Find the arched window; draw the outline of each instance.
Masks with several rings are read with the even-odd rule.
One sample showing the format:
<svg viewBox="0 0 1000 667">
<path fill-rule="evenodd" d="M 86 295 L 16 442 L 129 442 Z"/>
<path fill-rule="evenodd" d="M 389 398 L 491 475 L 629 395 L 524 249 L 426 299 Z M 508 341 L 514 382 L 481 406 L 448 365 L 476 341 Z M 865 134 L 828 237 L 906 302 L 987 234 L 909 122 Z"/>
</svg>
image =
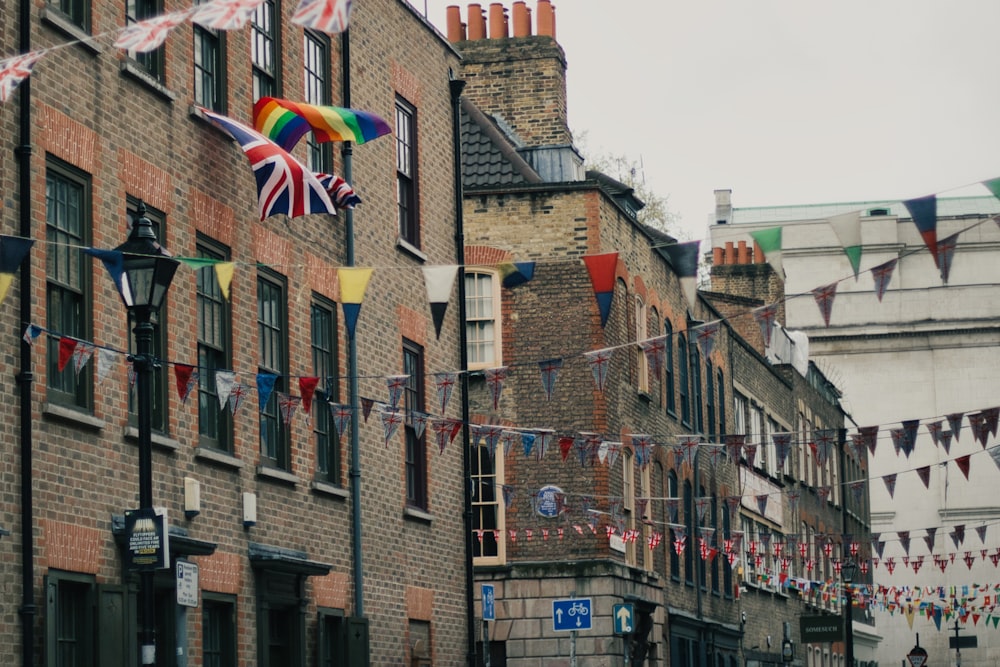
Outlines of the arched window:
<svg viewBox="0 0 1000 667">
<path fill-rule="evenodd" d="M 681 421 L 683 425 L 691 426 L 691 415 L 689 375 L 689 361 L 686 337 L 682 334 L 678 336 L 677 346 L 679 369 L 679 378 L 681 413 Z"/>
<path fill-rule="evenodd" d="M 704 433 L 704 416 L 702 396 L 701 377 L 701 366 L 700 353 L 698 348 L 694 345 L 691 366 L 691 375 L 692 387 L 691 394 L 693 418 L 694 418 L 694 428 L 697 433 Z"/>
<path fill-rule="evenodd" d="M 706 401 L 708 435 L 710 440 L 714 441 L 716 432 L 715 397 L 713 369 L 710 361 L 706 359 L 705 373 L 706 385 L 705 395 Z"/>
<path fill-rule="evenodd" d="M 664 319 L 664 333 L 666 337 L 665 352 L 665 376 L 666 408 L 668 413 L 675 415 L 676 411 L 675 383 L 674 370 L 673 335 L 672 326 L 669 319 Z"/>
</svg>

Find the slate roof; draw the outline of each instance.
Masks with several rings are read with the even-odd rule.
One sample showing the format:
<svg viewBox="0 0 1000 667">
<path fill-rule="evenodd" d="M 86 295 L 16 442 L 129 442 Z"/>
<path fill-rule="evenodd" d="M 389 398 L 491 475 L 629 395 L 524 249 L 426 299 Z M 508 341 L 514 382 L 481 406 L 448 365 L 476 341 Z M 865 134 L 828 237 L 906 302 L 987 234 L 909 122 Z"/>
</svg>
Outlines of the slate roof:
<svg viewBox="0 0 1000 667">
<path fill-rule="evenodd" d="M 462 171 L 463 187 L 467 189 L 542 183 L 543 179 L 520 155 L 514 142 L 500 127 L 495 121 L 484 113 L 472 102 L 464 98 L 461 101 L 463 166 Z"/>
</svg>

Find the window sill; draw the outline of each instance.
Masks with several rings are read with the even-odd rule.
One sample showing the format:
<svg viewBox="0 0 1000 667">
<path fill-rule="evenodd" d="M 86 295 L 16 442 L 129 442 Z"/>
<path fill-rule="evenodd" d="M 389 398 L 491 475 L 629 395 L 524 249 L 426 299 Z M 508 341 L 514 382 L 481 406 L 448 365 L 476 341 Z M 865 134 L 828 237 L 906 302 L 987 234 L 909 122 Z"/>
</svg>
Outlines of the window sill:
<svg viewBox="0 0 1000 667">
<path fill-rule="evenodd" d="M 176 440 L 162 434 L 154 431 L 151 435 L 152 444 L 158 448 L 167 451 L 176 452 L 180 447 L 180 443 Z M 126 439 L 138 441 L 138 429 L 134 426 L 125 426 L 123 435 Z"/>
<path fill-rule="evenodd" d="M 417 508 L 411 507 L 404 508 L 403 516 L 405 520 L 407 520 L 430 525 L 433 520 L 433 516 L 429 513 Z"/>
<path fill-rule="evenodd" d="M 147 87 L 153 92 L 168 102 L 173 102 L 177 96 L 158 80 L 134 60 L 127 58 L 120 62 L 120 69 L 121 73 Z"/>
<path fill-rule="evenodd" d="M 188 109 L 188 116 L 210 128 L 213 130 L 226 140 L 230 142 L 236 141 L 233 137 L 210 121 L 195 105 L 190 105 Z"/>
<path fill-rule="evenodd" d="M 40 11 L 39 16 L 42 22 L 71 38 L 86 50 L 95 55 L 100 53 L 104 50 L 96 41 L 96 37 L 90 34 L 57 9 L 49 6 L 43 6 Z"/>
<path fill-rule="evenodd" d="M 217 464 L 237 470 L 244 468 L 244 462 L 227 452 L 217 449 L 200 446 L 195 449 L 195 458 L 207 462 Z"/>
<path fill-rule="evenodd" d="M 426 263 L 428 258 L 427 255 L 418 248 L 401 237 L 397 237 L 397 241 L 396 244 L 397 248 L 421 262 Z"/>
<path fill-rule="evenodd" d="M 651 403 L 653 399 L 652 395 L 648 389 L 643 389 L 641 388 L 637 390 L 637 395 L 639 399 L 647 403 Z"/>
<path fill-rule="evenodd" d="M 314 480 L 311 484 L 311 490 L 319 495 L 326 495 L 341 500 L 347 500 L 350 492 L 346 489 L 329 482 L 320 480 Z"/>
<path fill-rule="evenodd" d="M 59 420 L 69 422 L 89 430 L 98 431 L 105 428 L 106 424 L 103 420 L 74 408 L 51 403 L 43 403 L 41 412 L 45 417 Z"/>
<path fill-rule="evenodd" d="M 258 466 L 256 472 L 258 477 L 277 482 L 279 482 L 295 485 L 301 481 L 296 475 L 280 469 L 267 466 Z"/>
</svg>

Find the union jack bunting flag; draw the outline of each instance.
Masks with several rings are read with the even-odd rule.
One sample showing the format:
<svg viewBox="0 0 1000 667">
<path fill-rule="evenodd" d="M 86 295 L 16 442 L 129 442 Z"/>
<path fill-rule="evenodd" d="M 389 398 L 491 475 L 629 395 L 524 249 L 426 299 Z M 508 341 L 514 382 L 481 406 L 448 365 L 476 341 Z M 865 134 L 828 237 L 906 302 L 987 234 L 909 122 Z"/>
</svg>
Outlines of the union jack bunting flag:
<svg viewBox="0 0 1000 667">
<path fill-rule="evenodd" d="M 251 128 L 224 116 L 199 108 L 203 115 L 238 142 L 251 163 L 258 189 L 258 207 L 261 220 L 276 214 L 283 214 L 292 218 L 309 214 L 323 213 L 336 214 L 336 209 L 322 183 L 296 159 L 278 145 Z"/>
<path fill-rule="evenodd" d="M 348 28 L 352 0 L 301 0 L 291 21 L 308 28 L 327 33 L 340 33 Z"/>
<path fill-rule="evenodd" d="M 35 64 L 44 54 L 43 52 L 33 52 L 5 59 L 0 62 L 0 102 L 6 102 L 12 94 L 15 88 L 25 79 L 29 77 Z"/>
<path fill-rule="evenodd" d="M 208 28 L 219 30 L 233 30 L 242 28 L 253 15 L 258 7 L 263 4 L 264 0 L 213 0 L 197 7 L 190 18 L 193 22 Z"/>
<path fill-rule="evenodd" d="M 178 26 L 188 18 L 190 11 L 183 11 L 170 13 L 133 23 L 120 32 L 113 45 L 117 48 L 137 52 L 149 52 L 161 46 L 172 29 Z"/>
</svg>

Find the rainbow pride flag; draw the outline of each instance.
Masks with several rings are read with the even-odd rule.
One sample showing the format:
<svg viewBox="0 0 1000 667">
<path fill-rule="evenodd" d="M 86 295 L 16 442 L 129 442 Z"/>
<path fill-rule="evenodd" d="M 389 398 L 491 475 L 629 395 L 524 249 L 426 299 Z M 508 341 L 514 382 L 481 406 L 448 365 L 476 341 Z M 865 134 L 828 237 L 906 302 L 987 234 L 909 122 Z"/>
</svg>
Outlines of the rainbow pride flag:
<svg viewBox="0 0 1000 667">
<path fill-rule="evenodd" d="M 264 96 L 256 102 L 253 109 L 253 120 L 255 129 L 288 151 L 292 150 L 302 136 L 311 130 L 318 142 L 348 141 L 360 144 L 391 132 L 389 125 L 377 115 L 364 111 L 332 106 L 320 106 Z"/>
</svg>

